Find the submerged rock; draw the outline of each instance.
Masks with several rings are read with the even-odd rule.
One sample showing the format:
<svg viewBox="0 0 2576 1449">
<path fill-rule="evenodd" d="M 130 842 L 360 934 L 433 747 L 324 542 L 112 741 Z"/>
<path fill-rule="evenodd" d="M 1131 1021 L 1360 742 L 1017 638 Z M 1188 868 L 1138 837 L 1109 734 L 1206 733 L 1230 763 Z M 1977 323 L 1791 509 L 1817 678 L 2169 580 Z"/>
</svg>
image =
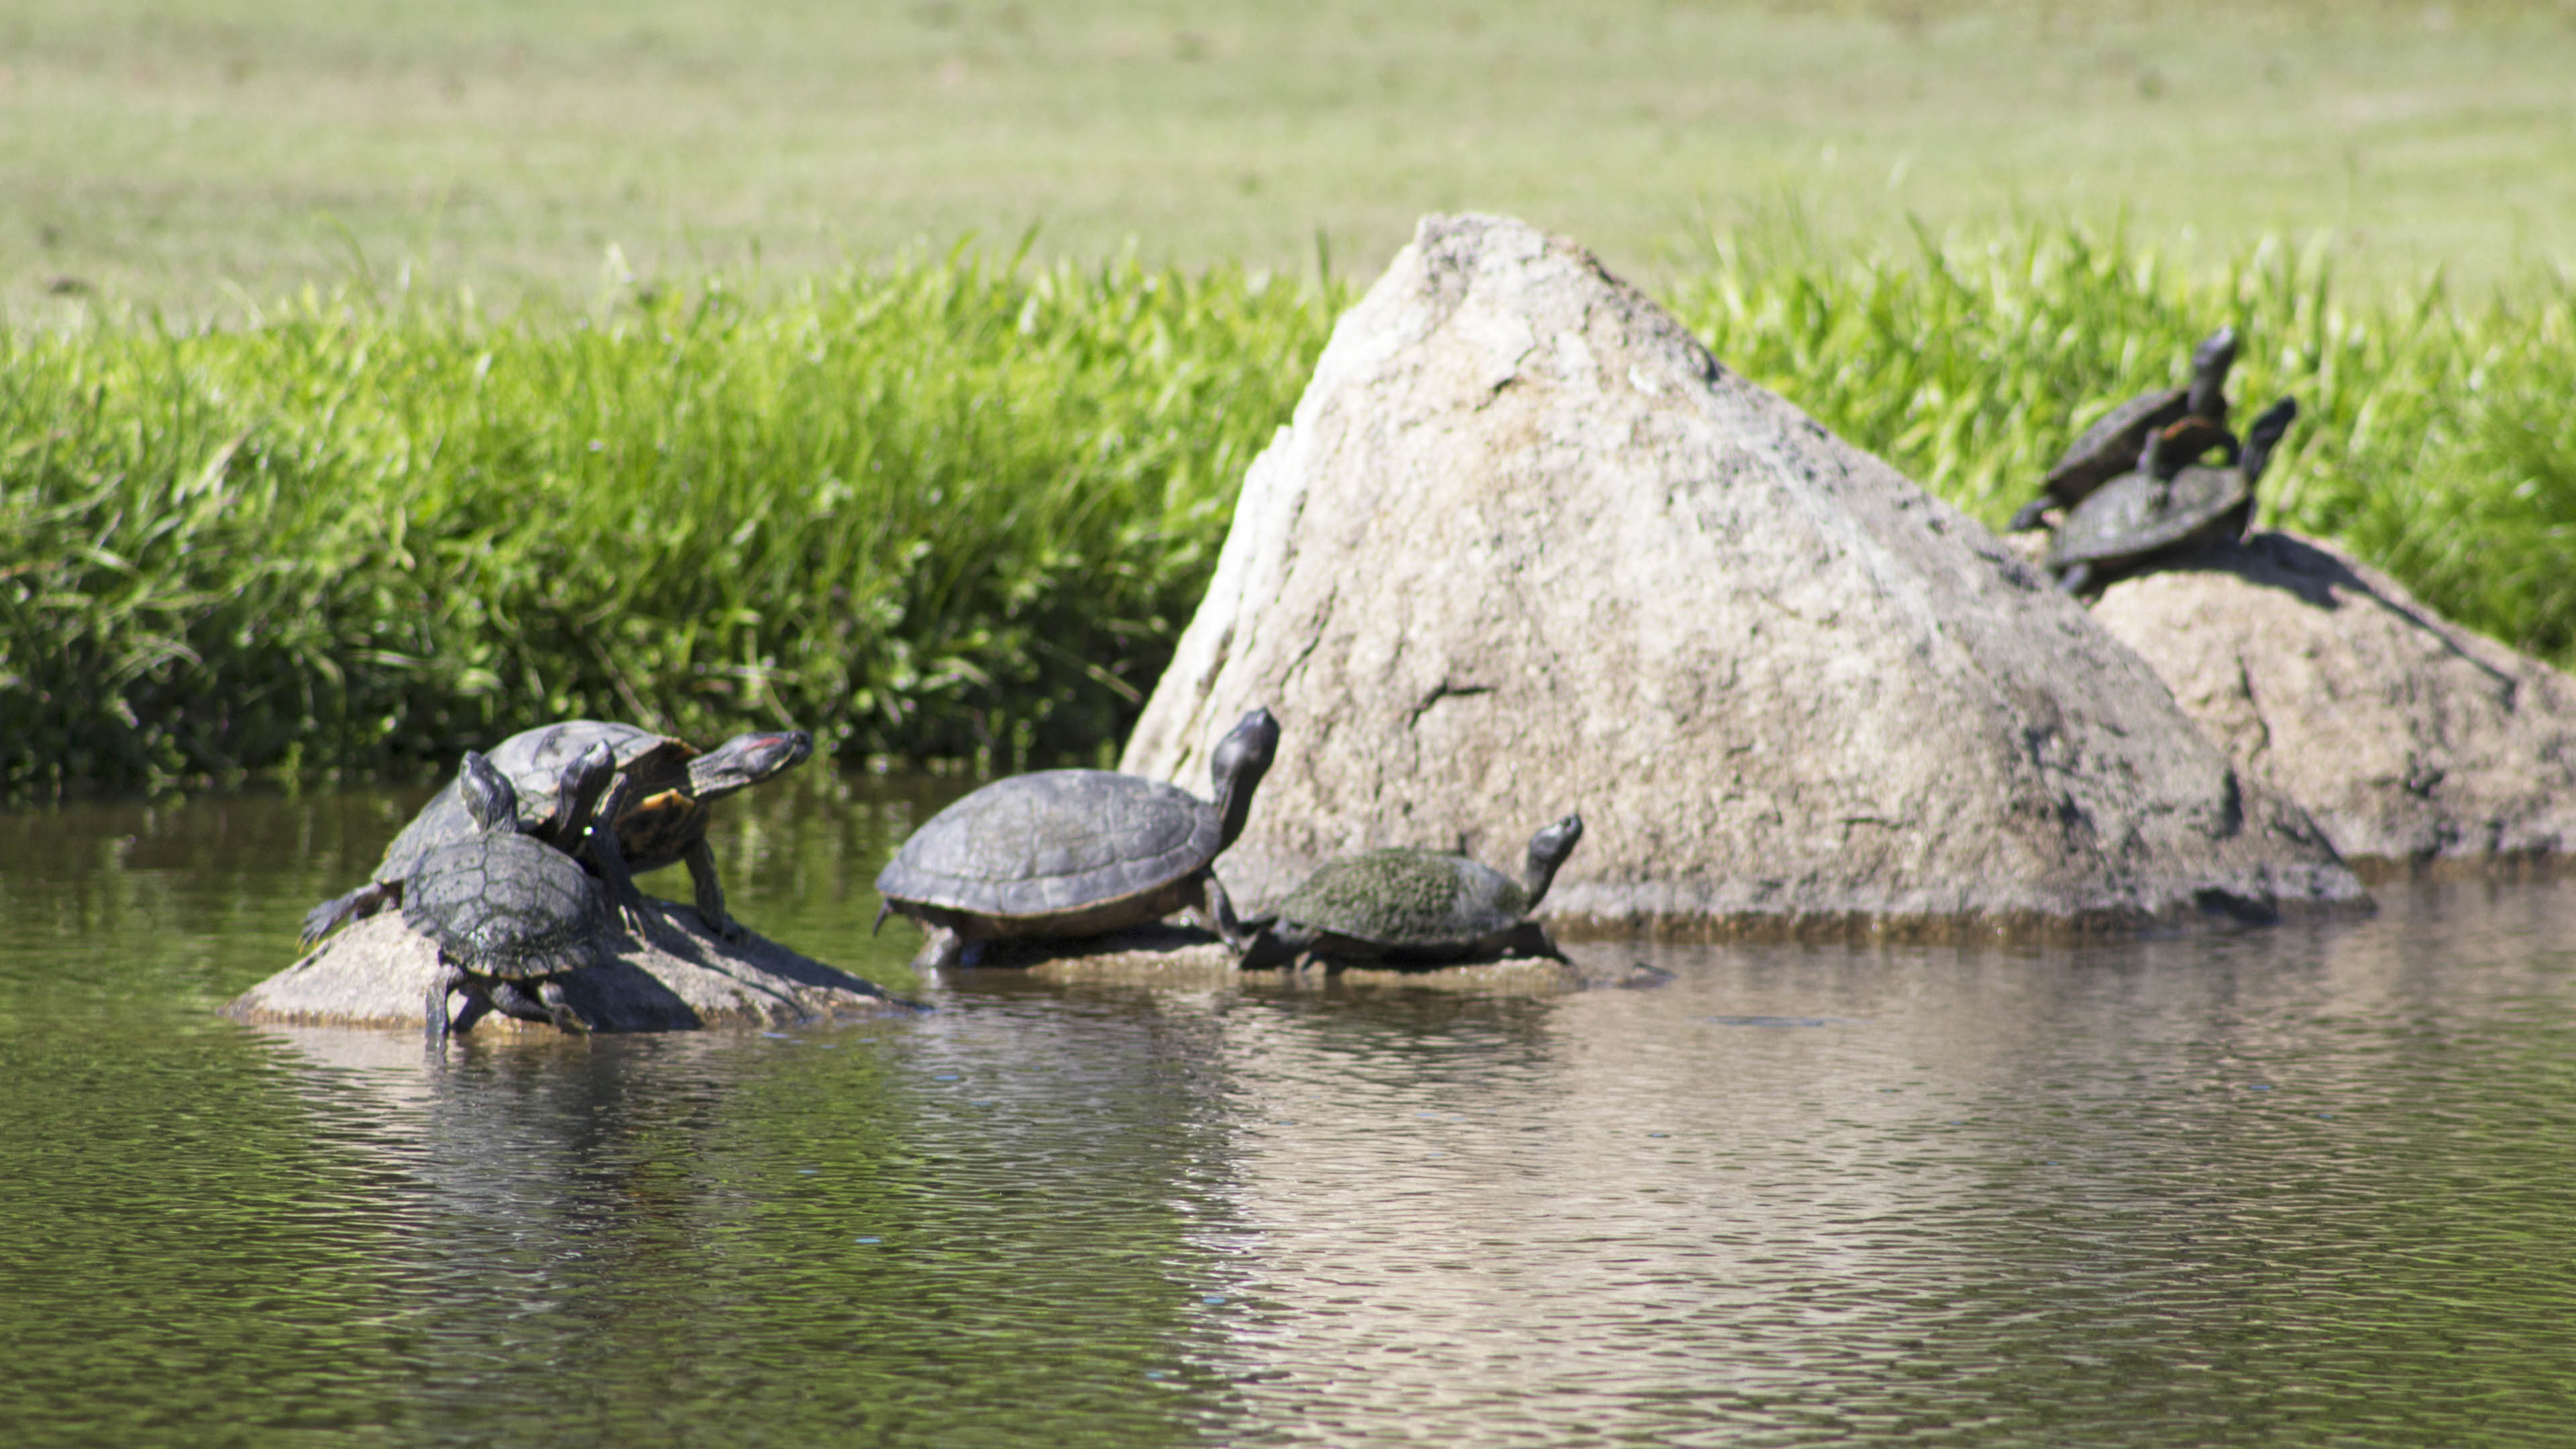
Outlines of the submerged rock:
<svg viewBox="0 0 2576 1449">
<path fill-rule="evenodd" d="M 774 1026 L 837 1016 L 881 1014 L 915 1009 L 872 984 L 746 932 L 743 942 L 728 942 L 700 932 L 696 912 L 645 897 L 645 909 L 658 917 L 675 950 L 616 934 L 609 939 L 610 961 L 559 978 L 572 1008 L 601 1032 L 666 1031 L 725 1025 Z M 247 1023 L 424 1027 L 426 993 L 435 972 L 436 947 L 392 912 L 359 919 L 303 958 L 225 1005 L 223 1014 Z M 470 1032 L 557 1032 L 552 1024 L 523 1022 L 493 1013 L 480 1018 Z"/>
<path fill-rule="evenodd" d="M 2280 532 L 2203 549 L 2169 568 L 2116 583 L 2104 592 L 2092 616 L 2157 670 L 2183 709 L 2252 776 L 2301 803 L 2343 855 L 2379 867 L 2559 860 L 2576 848 L 2576 679 L 2440 618 L 2393 580 L 2325 543 Z"/>
<path fill-rule="evenodd" d="M 1503 218 L 1432 217 L 1335 333 L 1293 418 L 1250 470 L 1213 583 L 1128 745 L 1123 768 L 1176 782 L 1205 772 L 1204 742 L 1251 703 L 1268 702 L 1286 729 L 1281 758 L 1242 839 L 1217 864 L 1238 899 L 1267 905 L 1329 857 L 1390 844 L 1505 853 L 1541 822 L 1578 808 L 1593 829 L 1542 913 L 1560 934 L 1979 936 L 2070 934 L 2367 902 L 2360 885 L 2298 806 L 2238 774 L 2140 661 L 1980 526 L 1716 362 L 1679 324 L 1573 244 Z"/>
</svg>

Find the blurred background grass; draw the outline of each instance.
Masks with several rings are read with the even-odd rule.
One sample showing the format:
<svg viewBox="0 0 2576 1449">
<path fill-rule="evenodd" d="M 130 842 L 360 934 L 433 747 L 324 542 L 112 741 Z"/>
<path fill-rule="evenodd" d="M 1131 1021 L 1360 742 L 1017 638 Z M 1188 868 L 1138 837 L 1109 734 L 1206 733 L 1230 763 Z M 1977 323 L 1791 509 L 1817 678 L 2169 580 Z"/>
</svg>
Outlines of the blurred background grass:
<svg viewBox="0 0 2576 1449">
<path fill-rule="evenodd" d="M 1096 263 L 1132 239 L 1146 262 L 1312 270 L 1319 231 L 1346 271 L 1372 276 L 1425 210 L 1499 209 L 1587 241 L 1624 275 L 1657 285 L 1695 263 L 1706 227 L 1788 198 L 1834 243 L 1901 240 L 1909 215 L 1941 228 L 2036 220 L 2128 225 L 2187 262 L 2218 262 L 2266 232 L 2329 235 L 2354 281 L 2414 284 L 2435 267 L 2478 284 L 2569 261 L 2576 198 L 2576 0 L 1451 0 L 1262 6 L 1243 0 L 896 0 L 880 3 L 541 0 L 12 0 L 0 20 L 0 304 L 21 320 L 65 317 L 62 289 L 93 288 L 193 316 L 347 274 L 356 255 L 386 275 L 406 266 L 505 305 L 530 290 L 588 289 L 610 244 L 647 277 L 762 266 L 785 278 L 973 232 L 1004 245 L 1036 225 L 1038 256 Z"/>
<path fill-rule="evenodd" d="M 20 1 L 0 27 L 0 584 L 0 795 L 420 766 L 545 717 L 613 715 L 709 737 L 768 721 L 812 726 L 845 758 L 967 759 L 989 768 L 1096 759 L 1123 734 L 1204 586 L 1244 466 L 1290 409 L 1336 312 L 1431 208 L 1507 209 L 1580 238 L 1670 302 L 1723 358 L 1992 523 L 2004 517 L 2078 425 L 2129 393 L 2178 380 L 2189 344 L 2224 319 L 2249 335 L 2238 398 L 2297 393 L 2305 410 L 2267 489 L 2266 519 L 2341 538 L 2471 625 L 2566 664 L 2576 657 L 2576 285 L 2576 3 L 2130 5 L 2118 3 L 1325 7 L 912 5 L 384 5 Z"/>
</svg>

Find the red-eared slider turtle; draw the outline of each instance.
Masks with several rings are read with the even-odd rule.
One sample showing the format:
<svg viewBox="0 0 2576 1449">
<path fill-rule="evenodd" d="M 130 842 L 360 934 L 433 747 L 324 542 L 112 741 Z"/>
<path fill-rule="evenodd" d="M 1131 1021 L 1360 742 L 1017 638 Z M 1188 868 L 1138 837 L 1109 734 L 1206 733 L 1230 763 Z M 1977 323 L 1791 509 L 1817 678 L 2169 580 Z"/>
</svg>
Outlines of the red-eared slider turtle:
<svg viewBox="0 0 2576 1449">
<path fill-rule="evenodd" d="M 2193 378 L 2187 386 L 2144 393 L 2117 407 L 2086 429 L 2068 449 L 2043 481 L 2041 496 L 2023 507 L 2007 525 L 2010 532 L 2037 526 L 2047 508 L 2072 508 L 2099 487 L 2134 467 L 2151 434 L 2192 416 L 2224 425 L 2229 411 L 2223 389 L 2239 347 L 2233 328 L 2223 326 L 2193 349 Z"/>
<path fill-rule="evenodd" d="M 440 960 L 425 1003 L 427 1033 L 434 1042 L 466 1029 L 488 1009 L 523 1019 L 551 1021 L 566 1032 L 587 1032 L 588 1026 L 568 1004 L 558 977 L 600 962 L 611 919 L 599 885 L 569 854 L 520 831 L 516 793 L 508 779 L 482 755 L 468 752 L 459 775 L 459 800 L 473 827 L 467 837 L 425 853 L 405 883 L 403 921 L 435 942 Z M 614 796 L 613 765 L 605 749 L 589 753 L 599 768 L 584 777 Z M 446 1002 L 455 991 L 469 998 L 464 1011 L 451 1020 Z M 564 822 L 570 830 L 587 828 L 587 806 Z"/>
<path fill-rule="evenodd" d="M 1378 960 L 1401 964 L 1440 964 L 1516 949 L 1526 955 L 1556 955 L 1555 945 L 1529 916 L 1546 894 L 1557 871 L 1582 838 L 1580 814 L 1571 814 L 1539 830 L 1529 842 L 1522 876 L 1518 881 L 1464 855 L 1409 848 L 1379 849 L 1327 862 L 1278 904 L 1275 920 L 1245 964 L 1263 964 L 1306 952 L 1330 958 Z"/>
<path fill-rule="evenodd" d="M 2152 442 L 2138 469 L 2105 485 L 2071 512 L 2057 530 L 2045 564 L 2068 592 L 2078 592 L 2109 574 L 2223 536 L 2241 536 L 2253 512 L 2256 486 L 2272 452 L 2296 416 L 2296 400 L 2284 396 L 2253 421 L 2239 460 L 2232 466 L 2200 466 L 2189 461 L 2217 443 L 2205 433 L 2192 435 L 2179 425 Z"/>
<path fill-rule="evenodd" d="M 574 720 L 513 734 L 490 753 L 489 760 L 514 784 L 522 831 L 577 852 L 605 879 L 628 924 L 642 935 L 647 919 L 630 875 L 684 861 L 688 865 L 700 919 L 713 934 L 739 940 L 743 930 L 727 913 L 712 851 L 706 843 L 709 802 L 790 769 L 811 754 L 812 736 L 802 731 L 745 733 L 703 754 L 683 741 L 620 723 Z M 403 882 L 427 852 L 472 833 L 456 782 L 451 782 L 394 838 L 368 885 L 315 907 L 306 918 L 302 936 L 307 947 L 345 922 L 402 903 Z M 546 826 L 559 811 L 558 783 L 569 763 L 594 746 L 610 749 L 626 786 L 613 833 L 595 830 L 587 848 Z"/>
<path fill-rule="evenodd" d="M 1212 755 L 1213 804 L 1166 783 L 1100 770 L 1052 770 L 996 780 L 950 805 L 913 833 L 875 881 L 886 902 L 876 922 L 897 911 L 921 923 L 928 935 L 914 966 L 929 971 L 961 961 L 968 942 L 1012 938 L 1067 938 L 1099 934 L 1189 910 L 1239 953 L 1251 940 L 1210 866 L 1243 832 L 1256 788 L 1275 754 L 1279 728 L 1267 709 L 1254 708 L 1220 741 Z"/>
</svg>

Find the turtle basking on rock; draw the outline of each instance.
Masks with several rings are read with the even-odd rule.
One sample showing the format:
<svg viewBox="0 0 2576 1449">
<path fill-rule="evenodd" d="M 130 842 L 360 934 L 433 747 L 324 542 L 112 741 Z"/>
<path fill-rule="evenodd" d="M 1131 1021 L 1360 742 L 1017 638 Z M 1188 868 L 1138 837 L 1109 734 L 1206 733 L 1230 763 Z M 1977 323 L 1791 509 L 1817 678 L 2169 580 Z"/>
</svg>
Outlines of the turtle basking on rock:
<svg viewBox="0 0 2576 1449">
<path fill-rule="evenodd" d="M 1410 848 L 1380 849 L 1329 861 L 1282 900 L 1245 965 L 1271 964 L 1304 953 L 1335 959 L 1434 965 L 1499 954 L 1558 955 L 1555 944 L 1529 916 L 1544 898 L 1557 871 L 1583 837 L 1580 814 L 1571 814 L 1539 830 L 1530 840 L 1521 877 L 1516 880 L 1464 855 Z"/>
<path fill-rule="evenodd" d="M 489 753 L 489 763 L 513 783 L 522 831 L 581 856 L 607 883 L 629 926 L 643 933 L 650 929 L 631 875 L 685 861 L 690 871 L 700 920 L 712 934 L 740 941 L 743 929 L 728 915 L 707 835 L 710 802 L 783 773 L 811 755 L 812 737 L 804 731 L 746 733 L 704 753 L 676 738 L 617 723 L 575 719 L 512 735 Z M 461 776 L 431 799 L 390 845 L 368 884 L 312 908 L 301 932 L 307 948 L 347 921 L 403 903 L 404 882 L 428 852 L 469 835 L 474 830 L 459 791 Z M 612 830 L 594 830 L 586 844 L 552 823 L 560 813 L 560 782 L 571 762 L 594 747 L 609 751 L 626 787 Z"/>
<path fill-rule="evenodd" d="M 2232 328 L 2223 326 L 2193 349 L 2193 377 L 2187 386 L 2143 393 L 2113 409 L 2080 434 L 2042 482 L 2042 495 L 2019 510 L 2007 526 L 2015 532 L 2038 526 L 2048 508 L 2073 508 L 2103 484 L 2133 468 L 2152 435 L 2190 417 L 2224 425 L 2229 411 L 2223 388 L 2238 351 L 2238 339 Z"/>
<path fill-rule="evenodd" d="M 2104 485 L 2068 514 L 2055 533 L 2045 564 L 2070 594 L 2162 556 L 2179 553 L 2219 537 L 2241 537 L 2252 516 L 2256 488 L 2270 455 L 2297 415 L 2296 400 L 2284 396 L 2253 421 L 2239 457 L 2229 466 L 2209 466 L 2192 461 L 2220 443 L 2207 430 L 2193 431 L 2181 424 L 2151 441 L 2137 469 Z"/>
<path fill-rule="evenodd" d="M 403 922 L 436 944 L 439 963 L 425 1002 L 427 1034 L 434 1043 L 463 1030 L 490 1009 L 521 1019 L 549 1021 L 567 1032 L 587 1032 L 590 1026 L 570 1007 L 559 978 L 603 961 L 611 917 L 599 884 L 566 852 L 521 831 L 517 795 L 508 778 L 481 754 L 467 752 L 457 782 L 459 806 L 472 826 L 467 836 L 423 853 L 405 881 Z M 612 808 L 624 786 L 613 784 L 614 760 L 605 748 L 587 749 L 581 774 L 564 776 L 571 807 L 560 824 L 571 832 L 587 829 L 592 803 L 605 795 Z M 447 999 L 461 991 L 468 1004 L 451 1019 Z"/>
<path fill-rule="evenodd" d="M 950 805 L 913 833 L 875 881 L 885 901 L 876 923 L 897 912 L 920 922 L 928 936 L 913 965 L 929 971 L 963 961 L 971 941 L 1093 936 L 1189 910 L 1238 953 L 1252 942 L 1210 865 L 1243 832 L 1257 787 L 1276 751 L 1279 727 L 1266 709 L 1254 708 L 1218 743 L 1209 760 L 1216 799 L 1206 802 L 1170 784 L 1102 770 L 1052 770 L 1019 775 L 990 783 Z"/>
</svg>

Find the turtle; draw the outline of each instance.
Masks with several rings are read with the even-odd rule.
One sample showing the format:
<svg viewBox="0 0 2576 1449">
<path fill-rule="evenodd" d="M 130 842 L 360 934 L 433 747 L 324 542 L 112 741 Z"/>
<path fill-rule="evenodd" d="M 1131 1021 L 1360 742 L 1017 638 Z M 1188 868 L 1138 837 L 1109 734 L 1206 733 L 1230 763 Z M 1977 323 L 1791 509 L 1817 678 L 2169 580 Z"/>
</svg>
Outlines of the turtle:
<svg viewBox="0 0 2576 1449">
<path fill-rule="evenodd" d="M 2081 433 L 2042 482 L 2042 494 L 2015 513 L 2007 530 L 2018 532 L 2038 525 L 2049 508 L 2072 508 L 2109 480 L 2130 469 L 2152 434 L 2191 416 L 2225 424 L 2229 412 L 2223 388 L 2238 351 L 2238 339 L 2232 327 L 2223 326 L 2196 346 L 2192 355 L 2193 376 L 2188 386 L 2144 393 L 2113 409 Z"/>
<path fill-rule="evenodd" d="M 2251 424 L 2239 458 L 2230 466 L 2205 466 L 2189 461 L 2210 444 L 2206 436 L 2176 444 L 2170 433 L 2153 439 L 2138 469 L 2103 486 L 2067 515 L 2055 535 L 2045 563 L 2068 592 L 2079 592 L 2109 573 L 2219 537 L 2240 537 L 2251 519 L 2256 487 L 2272 452 L 2297 415 L 2295 398 L 2280 398 Z"/>
<path fill-rule="evenodd" d="M 1211 753 L 1212 804 L 1170 784 L 1110 771 L 1070 769 L 1026 773 L 987 784 L 946 807 L 912 834 L 875 881 L 884 901 L 875 924 L 898 912 L 920 923 L 928 936 L 913 965 L 932 971 L 964 961 L 971 941 L 1092 936 L 1188 910 L 1239 954 L 1253 941 L 1210 865 L 1245 828 L 1256 788 L 1275 755 L 1280 726 L 1265 707 L 1243 715 Z"/>
<path fill-rule="evenodd" d="M 558 977 L 601 962 L 611 918 L 600 886 L 570 854 L 519 829 L 519 800 L 509 778 L 480 753 L 466 752 L 458 778 L 460 806 L 473 826 L 466 836 L 426 852 L 406 879 L 401 911 L 404 922 L 436 944 L 439 962 L 425 1001 L 426 1031 L 432 1043 L 467 1029 L 488 1009 L 523 1019 L 551 1021 L 565 1032 L 586 1033 L 591 1027 L 569 1004 Z M 604 789 L 611 804 L 623 787 L 610 782 L 616 766 L 608 749 L 595 747 L 584 754 L 586 765 L 566 829 L 584 830 L 591 805 Z M 446 1004 L 451 993 L 461 991 L 469 1001 L 452 1020 Z"/>
<path fill-rule="evenodd" d="M 716 936 L 739 941 L 744 931 L 727 913 L 712 851 L 706 844 L 709 801 L 780 774 L 810 756 L 813 738 L 801 730 L 744 733 L 703 754 L 682 740 L 621 723 L 574 719 L 515 734 L 494 748 L 487 758 L 514 783 L 523 830 L 571 851 L 584 849 L 580 841 L 564 841 L 546 824 L 559 812 L 558 781 L 568 763 L 596 745 L 610 749 L 628 787 L 613 832 L 593 831 L 584 858 L 606 881 L 629 926 L 643 934 L 651 930 L 631 874 L 686 861 L 701 922 Z M 402 903 L 403 882 L 425 853 L 472 831 L 455 781 L 450 783 L 395 837 L 367 885 L 312 908 L 301 932 L 307 948 L 344 922 Z"/>
<path fill-rule="evenodd" d="M 1283 898 L 1245 965 L 1267 964 L 1306 952 L 1326 957 L 1430 965 L 1518 950 L 1529 955 L 1559 955 L 1546 931 L 1527 918 L 1545 896 L 1557 871 L 1583 837 L 1580 813 L 1572 813 L 1538 830 L 1529 841 L 1522 875 L 1517 881 L 1463 854 L 1402 847 L 1378 849 L 1329 861 Z"/>
</svg>

